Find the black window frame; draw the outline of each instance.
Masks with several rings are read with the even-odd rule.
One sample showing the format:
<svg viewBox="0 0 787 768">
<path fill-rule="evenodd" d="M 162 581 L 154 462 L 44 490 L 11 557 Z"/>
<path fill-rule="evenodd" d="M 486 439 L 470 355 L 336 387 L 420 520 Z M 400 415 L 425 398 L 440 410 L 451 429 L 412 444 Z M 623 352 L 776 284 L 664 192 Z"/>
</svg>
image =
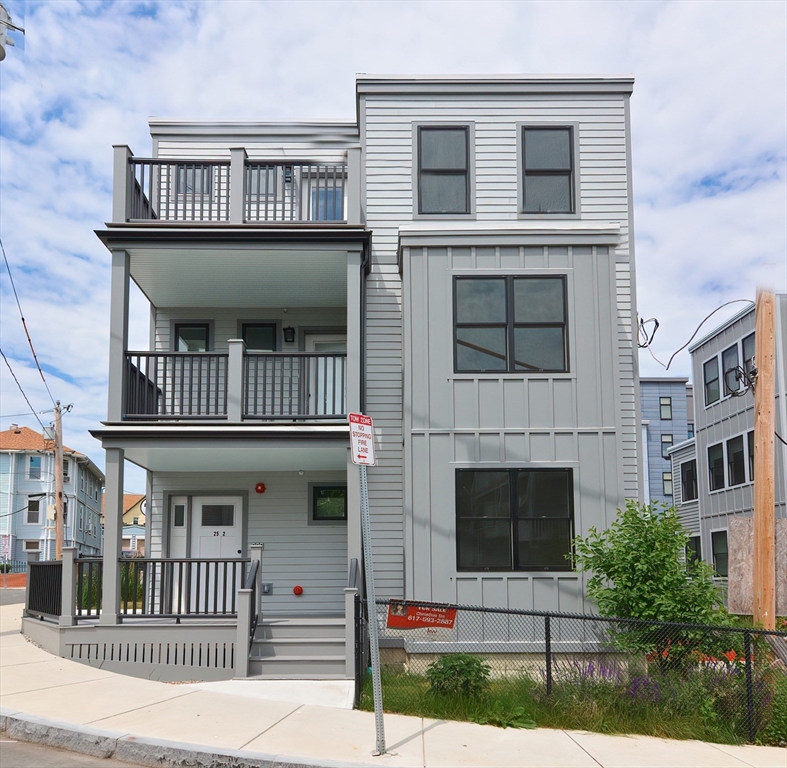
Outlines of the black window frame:
<svg viewBox="0 0 787 768">
<path fill-rule="evenodd" d="M 524 375 L 550 373 L 570 373 L 569 348 L 567 280 L 565 275 L 488 275 L 484 276 L 456 275 L 453 281 L 453 343 L 454 373 L 483 373 L 506 374 L 512 373 Z M 457 287 L 461 281 L 472 281 L 475 280 L 495 280 L 504 281 L 506 305 L 505 322 L 474 323 L 458 322 L 458 294 Z M 515 283 L 519 280 L 560 280 L 562 284 L 562 322 L 543 322 L 539 323 L 517 322 L 515 318 Z M 459 368 L 457 330 L 463 328 L 503 328 L 505 332 L 506 359 L 504 368 Z M 537 368 L 527 369 L 517 367 L 516 354 L 516 328 L 561 328 L 563 339 L 563 368 Z"/>
<path fill-rule="evenodd" d="M 277 351 L 278 347 L 278 341 L 277 324 L 274 322 L 241 322 L 240 335 L 241 339 L 246 343 L 246 349 L 249 351 Z M 250 347 L 246 337 L 248 328 L 265 328 L 270 329 L 272 333 L 273 345 L 271 350 L 264 350 L 254 347 Z"/>
<path fill-rule="evenodd" d="M 728 533 L 726 529 L 711 532 L 711 548 L 714 572 L 717 577 L 724 578 L 728 577 L 729 567 Z M 716 545 L 723 543 L 723 548 Z M 722 562 L 724 568 L 720 567 Z"/>
<path fill-rule="evenodd" d="M 740 389 L 740 382 L 737 377 L 737 370 L 740 365 L 740 353 L 737 342 L 721 352 L 721 365 L 724 397 L 728 397 L 737 394 Z"/>
<path fill-rule="evenodd" d="M 180 329 L 185 328 L 204 328 L 205 332 L 205 352 L 211 351 L 211 324 L 208 322 L 178 321 L 173 324 L 173 350 L 176 352 L 181 352 L 189 354 L 200 354 L 200 352 L 191 352 L 179 349 Z"/>
<path fill-rule="evenodd" d="M 183 197 L 192 198 L 202 198 L 213 199 L 213 165 L 201 163 L 177 163 L 176 168 L 175 179 L 176 194 Z"/>
<path fill-rule="evenodd" d="M 727 483 L 728 487 L 735 487 L 746 483 L 746 461 L 745 452 L 746 448 L 743 434 L 727 439 L 725 447 L 727 474 Z M 739 449 L 731 444 L 739 442 Z"/>
<path fill-rule="evenodd" d="M 660 420 L 672 420 L 673 416 L 672 403 L 672 396 L 660 396 L 659 399 Z M 668 413 L 668 416 L 663 414 Z"/>
<path fill-rule="evenodd" d="M 669 460 L 669 450 L 673 447 L 674 443 L 674 438 L 672 434 L 661 434 L 661 455 L 664 460 Z"/>
<path fill-rule="evenodd" d="M 747 460 L 749 472 L 749 479 L 752 483 L 754 480 L 754 431 L 750 430 L 747 434 L 747 451 L 748 453 Z"/>
<path fill-rule="evenodd" d="M 674 489 L 673 488 L 673 480 L 671 471 L 663 471 L 662 474 L 662 496 L 673 496 Z"/>
<path fill-rule="evenodd" d="M 714 356 L 703 363 L 703 381 L 704 403 L 706 408 L 721 400 L 721 392 L 722 390 L 720 378 L 720 366 L 718 356 Z M 715 378 L 708 378 L 708 366 L 715 365 Z M 716 395 L 712 400 L 710 395 L 711 389 L 711 385 L 715 382 L 716 386 Z"/>
<path fill-rule="evenodd" d="M 545 516 L 538 518 L 524 518 L 533 520 L 544 519 L 567 520 L 569 548 L 565 555 L 573 556 L 573 541 L 575 536 L 574 481 L 574 473 L 572 468 L 543 467 L 509 468 L 463 468 L 455 470 L 455 514 L 456 564 L 457 572 L 475 572 L 479 573 L 494 572 L 573 572 L 572 560 L 566 557 L 565 562 L 558 565 L 537 566 L 520 562 L 519 551 L 519 525 L 520 517 L 517 513 L 519 506 L 517 477 L 521 473 L 561 473 L 566 476 L 568 493 L 567 500 L 568 517 L 549 518 Z M 468 473 L 495 473 L 508 475 L 509 502 L 508 506 L 509 542 L 509 566 L 461 566 L 460 516 L 459 503 L 460 482 L 463 475 Z M 505 520 L 505 516 L 494 519 Z"/>
<path fill-rule="evenodd" d="M 701 536 L 695 535 L 688 538 L 685 549 L 686 566 L 694 565 L 702 560 L 701 547 Z"/>
<path fill-rule="evenodd" d="M 416 126 L 416 177 L 415 181 L 417 193 L 416 215 L 427 217 L 466 217 L 472 214 L 472 197 L 471 140 L 472 132 L 470 123 L 456 124 L 445 124 L 431 123 Z M 450 131 L 463 132 L 465 139 L 465 167 L 463 171 L 452 168 L 438 168 L 422 169 L 422 136 L 425 131 Z M 423 204 L 422 181 L 424 174 L 428 177 L 449 176 L 465 176 L 465 207 L 463 211 L 440 211 L 424 210 Z"/>
<path fill-rule="evenodd" d="M 720 442 L 709 446 L 707 450 L 708 458 L 708 479 L 710 492 L 722 490 L 726 487 L 726 472 L 724 448 L 724 443 Z M 711 451 L 715 451 L 715 449 L 720 449 L 721 453 L 719 459 L 719 463 L 716 463 L 716 459 L 711 459 Z M 721 483 L 717 483 L 720 477 Z"/>
<path fill-rule="evenodd" d="M 742 368 L 747 374 L 751 374 L 755 366 L 755 348 L 756 340 L 754 331 L 746 336 L 741 341 L 741 352 Z M 750 342 L 750 350 L 746 349 Z M 747 358 L 747 351 L 751 353 Z"/>
<path fill-rule="evenodd" d="M 348 518 L 348 495 L 347 484 L 339 483 L 318 483 L 311 486 L 311 498 L 310 521 L 317 524 L 330 523 L 338 523 L 347 522 Z M 331 516 L 318 516 L 318 509 L 319 493 L 324 490 L 329 490 L 334 491 L 339 490 L 343 491 L 344 513 L 343 517 Z"/>
<path fill-rule="evenodd" d="M 577 215 L 577 201 L 576 176 L 577 154 L 575 150 L 575 124 L 519 124 L 520 166 L 519 173 L 520 177 L 519 214 L 528 217 Z M 569 157 L 569 169 L 548 168 L 528 169 L 527 164 L 527 133 L 532 132 L 543 132 L 546 131 L 567 131 L 568 135 Z M 569 208 L 565 210 L 545 211 L 528 208 L 526 188 L 526 180 L 528 176 L 533 177 L 560 176 L 567 177 L 569 193 Z"/>
<path fill-rule="evenodd" d="M 686 502 L 698 499 L 697 464 L 696 459 L 691 459 L 680 464 L 681 490 L 681 501 Z"/>
</svg>

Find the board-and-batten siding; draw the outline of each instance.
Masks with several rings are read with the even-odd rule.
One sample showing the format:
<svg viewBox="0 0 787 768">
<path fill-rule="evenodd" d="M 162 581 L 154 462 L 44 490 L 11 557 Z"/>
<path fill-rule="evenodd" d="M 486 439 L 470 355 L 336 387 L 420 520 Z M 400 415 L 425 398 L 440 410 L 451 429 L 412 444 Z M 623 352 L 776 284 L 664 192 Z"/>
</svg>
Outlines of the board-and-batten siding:
<svg viewBox="0 0 787 768">
<path fill-rule="evenodd" d="M 152 475 L 150 557 L 165 557 L 163 534 L 167 521 L 165 507 L 167 495 L 176 492 L 198 496 L 205 494 L 238 495 L 246 492 L 248 500 L 246 536 L 243 544 L 246 555 L 250 543 L 263 542 L 262 582 L 273 582 L 273 593 L 262 597 L 262 610 L 274 613 L 293 611 L 344 614 L 344 589 L 347 584 L 347 525 L 309 525 L 309 483 L 346 483 L 346 473 L 307 471 L 303 475 L 293 472 L 232 473 L 210 474 L 184 473 L 160 473 Z M 254 492 L 255 484 L 263 480 L 267 489 L 261 494 Z M 292 591 L 295 585 L 303 586 L 303 595 L 296 597 Z"/>
<path fill-rule="evenodd" d="M 391 527 L 384 531 L 374 527 L 375 547 L 392 559 L 404 535 L 405 521 L 396 515 L 405 501 L 402 483 L 395 480 L 397 472 L 411 471 L 404 464 L 401 420 L 391 412 L 391 394 L 402 390 L 401 324 L 402 300 L 402 287 L 397 268 L 398 226 L 413 220 L 413 124 L 421 122 L 472 122 L 474 126 L 475 219 L 483 222 L 518 219 L 517 122 L 578 123 L 578 166 L 581 219 L 619 223 L 622 238 L 614 253 L 610 276 L 603 281 L 610 288 L 609 305 L 616 307 L 609 334 L 614 338 L 612 369 L 615 379 L 606 396 L 614 392 L 618 407 L 609 424 L 619 427 L 618 436 L 577 433 L 570 448 L 565 434 L 529 433 L 530 442 L 557 457 L 564 451 L 577 457 L 588 474 L 609 475 L 609 455 L 621 462 L 621 473 L 613 463 L 614 500 L 638 496 L 638 456 L 636 370 L 632 331 L 632 271 L 629 252 L 628 175 L 625 98 L 606 95 L 571 97 L 555 96 L 396 96 L 365 93 L 360 98 L 366 224 L 374 232 L 372 268 L 367 284 L 367 410 L 374 418 L 379 437 L 379 466 L 369 470 L 370 499 L 375 521 L 378 514 L 386 514 Z M 393 567 L 377 580 L 381 595 L 413 595 L 428 599 L 423 591 L 414 593 L 410 579 L 424 586 L 431 598 L 513 605 L 501 579 L 457 580 L 455 594 L 432 584 L 430 552 L 412 552 L 412 563 L 398 563 L 405 580 Z M 530 582 L 530 598 L 524 600 L 535 606 L 565 596 L 563 608 L 577 603 L 579 592 L 575 577 L 562 578 L 535 576 Z M 525 436 L 511 434 L 496 443 L 479 432 L 472 455 L 495 457 L 517 450 L 526 456 Z M 451 439 L 446 435 L 413 437 L 413 468 L 428 471 L 430 449 L 415 444 Z M 554 385 L 572 388 L 571 382 L 556 381 L 540 392 L 537 384 L 528 396 L 554 398 Z M 437 323 L 450 324 L 450 315 L 418 327 L 413 336 L 431 336 Z M 423 521 L 413 520 L 412 541 L 420 541 L 424 534 Z M 500 392 L 525 385 L 519 381 L 502 382 Z M 453 493 L 441 503 L 453 513 Z M 459 446 L 443 449 L 462 454 L 462 437 L 458 436 Z M 570 394 L 578 400 L 587 395 L 580 390 Z M 461 400 L 463 382 L 453 396 Z M 491 415 L 478 413 L 479 424 Z M 429 483 L 425 481 L 421 492 L 429 493 Z"/>
<path fill-rule="evenodd" d="M 673 483 L 673 503 L 684 526 L 693 536 L 701 535 L 699 504 L 699 498 L 684 502 L 682 484 L 681 465 L 692 460 L 696 460 L 695 444 L 693 440 L 685 446 L 674 450 L 671 454 L 671 460 Z M 703 479 L 698 476 L 698 496 L 702 491 L 701 484 Z"/>
</svg>

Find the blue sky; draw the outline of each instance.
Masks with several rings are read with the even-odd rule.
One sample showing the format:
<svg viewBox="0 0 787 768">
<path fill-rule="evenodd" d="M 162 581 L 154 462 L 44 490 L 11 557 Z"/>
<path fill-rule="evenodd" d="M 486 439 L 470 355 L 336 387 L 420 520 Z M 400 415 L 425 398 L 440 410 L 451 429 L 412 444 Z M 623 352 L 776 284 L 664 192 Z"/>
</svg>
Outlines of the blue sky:
<svg viewBox="0 0 787 768">
<path fill-rule="evenodd" d="M 660 319 L 653 352 L 664 361 L 689 338 L 702 317 L 727 300 L 754 297 L 757 284 L 787 291 L 787 2 L 769 2 L 480 2 L 133 2 L 3 0 L 15 24 L 27 30 L 0 65 L 0 232 L 31 333 L 54 395 L 75 406 L 64 422 L 66 442 L 104 464 L 100 447 L 86 432 L 105 416 L 108 336 L 109 255 L 92 232 L 110 217 L 112 143 L 129 144 L 138 156 L 150 152 L 147 117 L 275 121 L 355 118 L 355 73 L 632 73 L 637 78 L 632 104 L 637 290 L 640 315 Z M 4 268 L 0 277 L 0 343 L 37 410 L 48 408 L 48 397 L 33 365 Z M 38 427 L 33 417 L 15 416 L 27 409 L 3 365 L 0 375 L 0 429 L 14 422 Z M 131 345 L 146 348 L 146 306 L 136 296 Z M 644 352 L 639 358 L 642 375 L 658 375 L 664 371 Z M 684 351 L 673 362 L 670 375 L 689 375 L 689 358 Z M 141 473 L 130 473 L 128 490 L 144 490 Z M 743 304 L 725 309 L 713 318 L 720 322 Z"/>
</svg>

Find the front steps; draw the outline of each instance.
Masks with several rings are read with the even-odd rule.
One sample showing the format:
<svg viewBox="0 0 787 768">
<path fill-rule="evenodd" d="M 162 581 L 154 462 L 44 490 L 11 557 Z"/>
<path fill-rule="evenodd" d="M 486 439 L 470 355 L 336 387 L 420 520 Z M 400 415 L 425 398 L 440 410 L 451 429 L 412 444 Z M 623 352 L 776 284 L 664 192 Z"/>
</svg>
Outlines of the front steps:
<svg viewBox="0 0 787 768">
<path fill-rule="evenodd" d="M 265 616 L 258 626 L 251 646 L 249 660 L 249 677 L 268 679 L 346 679 L 345 668 L 345 621 L 343 617 L 328 617 L 294 618 Z"/>
</svg>

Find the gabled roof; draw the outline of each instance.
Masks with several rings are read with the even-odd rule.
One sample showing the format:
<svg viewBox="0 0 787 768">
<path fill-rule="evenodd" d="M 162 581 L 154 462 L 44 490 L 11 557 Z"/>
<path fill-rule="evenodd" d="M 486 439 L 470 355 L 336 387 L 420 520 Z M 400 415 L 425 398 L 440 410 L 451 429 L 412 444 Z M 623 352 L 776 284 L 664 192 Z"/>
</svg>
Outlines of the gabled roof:
<svg viewBox="0 0 787 768">
<path fill-rule="evenodd" d="M 54 451 L 54 444 L 52 440 L 45 438 L 44 435 L 24 426 L 15 426 L 8 430 L 0 432 L 0 450 L 25 451 Z M 84 455 L 64 445 L 63 448 L 64 452 L 80 456 Z"/>
<path fill-rule="evenodd" d="M 132 508 L 142 500 L 146 498 L 146 494 L 131 494 L 123 493 L 123 505 L 122 514 L 126 514 Z M 102 504 L 101 515 L 104 516 L 105 510 L 106 497 L 102 495 Z"/>
</svg>

